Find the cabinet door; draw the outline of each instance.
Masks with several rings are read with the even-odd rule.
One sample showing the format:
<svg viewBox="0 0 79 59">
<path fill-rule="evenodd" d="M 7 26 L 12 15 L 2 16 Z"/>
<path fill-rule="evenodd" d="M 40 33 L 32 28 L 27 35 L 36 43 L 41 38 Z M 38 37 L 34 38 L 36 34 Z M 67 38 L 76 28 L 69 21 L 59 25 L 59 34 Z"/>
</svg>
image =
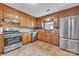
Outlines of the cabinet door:
<svg viewBox="0 0 79 59">
<path fill-rule="evenodd" d="M 54 37 L 52 34 L 50 41 L 50 43 L 53 43 L 53 39 L 54 41 L 53 37 Z"/>
<path fill-rule="evenodd" d="M 23 44 L 27 44 L 28 42 L 28 37 L 27 33 L 24 33 L 22 37 L 22 42 Z"/>
<path fill-rule="evenodd" d="M 34 27 L 33 21 L 33 17 L 29 16 L 31 17 L 29 19 L 31 20 L 29 22 L 30 26 L 28 27 Z"/>
<path fill-rule="evenodd" d="M 0 3 L 0 20 L 3 19 L 3 7 Z"/>
<path fill-rule="evenodd" d="M 50 42 L 51 43 L 53 43 L 54 36 L 53 35 L 55 34 L 51 33 Z"/>
<path fill-rule="evenodd" d="M 4 18 L 15 19 L 19 19 L 20 17 L 19 16 L 19 12 L 16 10 L 8 7 L 4 7 Z"/>
<path fill-rule="evenodd" d="M 32 40 L 32 33 L 30 31 L 28 34 L 28 42 L 31 42 Z"/>
<path fill-rule="evenodd" d="M 15 18 L 14 15 L 14 10 L 8 7 L 5 7 L 4 10 L 4 18 L 11 18 L 9 19 L 14 18 Z"/>
<path fill-rule="evenodd" d="M 36 18 L 34 18 L 33 21 L 34 27 L 36 27 Z"/>
<path fill-rule="evenodd" d="M 50 32 L 46 32 L 46 42 L 50 42 Z"/>
<path fill-rule="evenodd" d="M 0 7 L 0 20 L 4 19 L 3 18 L 3 11 Z"/>
<path fill-rule="evenodd" d="M 43 26 L 43 20 L 42 19 L 38 19 L 37 22 L 37 27 L 42 28 Z"/>
<path fill-rule="evenodd" d="M 37 36 L 39 37 L 36 39 L 41 40 L 41 32 L 38 32 Z"/>
<path fill-rule="evenodd" d="M 4 49 L 4 43 L 3 36 L 0 35 L 0 53 L 3 53 Z"/>
<path fill-rule="evenodd" d="M 3 25 L 3 21 L 2 23 L 3 17 L 3 10 L 0 6 L 0 27 L 4 26 Z"/>
<path fill-rule="evenodd" d="M 54 35 L 53 38 L 53 44 L 58 45 L 59 45 L 59 35 Z"/>
<path fill-rule="evenodd" d="M 27 17 L 25 15 L 21 14 L 20 25 L 22 27 L 26 27 L 27 25 Z"/>
<path fill-rule="evenodd" d="M 4 18 L 8 18 L 11 17 L 11 12 L 10 8 L 6 7 L 4 7 Z"/>
<path fill-rule="evenodd" d="M 54 27 L 59 28 L 59 24 L 60 26 L 59 22 L 60 24 L 59 19 L 58 17 L 53 19 L 54 23 Z"/>
<path fill-rule="evenodd" d="M 33 21 L 31 21 L 32 27 L 36 27 L 36 20 L 33 16 L 31 20 Z"/>
<path fill-rule="evenodd" d="M 42 41 L 46 41 L 46 37 L 45 39 L 46 35 L 45 37 L 45 32 L 41 32 L 41 39 Z"/>
<path fill-rule="evenodd" d="M 31 19 L 29 15 L 27 17 L 27 27 L 31 27 Z"/>
<path fill-rule="evenodd" d="M 14 19 L 19 20 L 20 20 L 20 12 L 16 10 L 13 10 L 14 13 L 13 14 Z"/>
</svg>

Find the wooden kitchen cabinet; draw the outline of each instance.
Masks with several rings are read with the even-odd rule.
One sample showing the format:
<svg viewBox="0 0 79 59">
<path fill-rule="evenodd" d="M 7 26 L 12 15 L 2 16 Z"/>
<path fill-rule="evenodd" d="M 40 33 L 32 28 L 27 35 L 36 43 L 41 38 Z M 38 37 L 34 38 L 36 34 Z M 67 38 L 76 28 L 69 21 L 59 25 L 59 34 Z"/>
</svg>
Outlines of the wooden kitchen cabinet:
<svg viewBox="0 0 79 59">
<path fill-rule="evenodd" d="M 53 35 L 53 44 L 58 45 L 59 45 L 59 35 Z"/>
<path fill-rule="evenodd" d="M 59 28 L 60 24 L 59 17 L 57 17 L 53 19 L 54 25 L 55 28 Z"/>
<path fill-rule="evenodd" d="M 0 6 L 0 20 L 3 19 L 3 9 L 1 3 Z"/>
<path fill-rule="evenodd" d="M 20 27 L 27 27 L 27 16 L 26 16 L 23 14 L 21 14 L 20 25 Z"/>
<path fill-rule="evenodd" d="M 38 32 L 37 37 L 38 40 L 41 40 L 41 32 Z"/>
<path fill-rule="evenodd" d="M 4 10 L 4 18 L 10 18 L 10 19 L 14 17 L 13 15 L 14 13 L 13 9 L 9 8 L 10 7 L 5 7 Z"/>
<path fill-rule="evenodd" d="M 1 6 L 0 7 L 0 27 L 4 26 L 3 25 L 2 21 L 3 19 L 3 10 Z"/>
<path fill-rule="evenodd" d="M 22 37 L 22 44 L 26 44 L 32 41 L 32 36 L 31 32 L 27 32 L 29 33 L 24 33 Z"/>
<path fill-rule="evenodd" d="M 30 19 L 31 23 L 31 27 L 36 27 L 36 18 L 35 17 L 31 17 L 31 21 Z"/>
<path fill-rule="evenodd" d="M 27 17 L 27 21 L 26 19 L 27 23 L 27 27 L 31 27 L 31 19 L 29 15 Z"/>
<path fill-rule="evenodd" d="M 4 40 L 2 35 L 0 35 L 0 53 L 3 53 L 4 51 Z"/>
<path fill-rule="evenodd" d="M 41 32 L 41 39 L 42 41 L 46 41 L 46 39 L 45 36 L 46 38 L 45 32 Z"/>
<path fill-rule="evenodd" d="M 51 35 L 50 42 L 51 43 L 53 43 L 54 38 L 54 34 L 53 33 L 49 34 Z"/>
<path fill-rule="evenodd" d="M 21 15 L 20 26 L 23 27 L 30 27 L 28 28 L 32 27 L 36 27 L 36 19 L 33 17 L 28 15 L 22 14 Z"/>
<path fill-rule="evenodd" d="M 37 23 L 36 25 L 36 19 L 37 18 L 33 17 L 33 27 L 36 27 Z"/>
<path fill-rule="evenodd" d="M 42 19 L 38 19 L 37 22 L 37 27 L 39 28 L 43 28 L 43 20 Z"/>
<path fill-rule="evenodd" d="M 51 38 L 50 42 L 56 45 L 59 45 L 59 35 L 57 34 L 51 33 Z"/>
<path fill-rule="evenodd" d="M 22 44 L 27 44 L 28 42 L 28 36 L 27 38 L 28 34 L 26 33 L 24 33 L 22 37 Z"/>
<path fill-rule="evenodd" d="M 23 14 L 21 17 L 20 26 L 23 27 L 30 27 L 28 28 L 32 27 L 36 27 L 36 19 L 34 17 L 27 15 Z"/>
<path fill-rule="evenodd" d="M 46 41 L 45 38 L 45 32 L 38 32 L 38 33 L 37 37 L 38 35 L 37 39 L 42 41 Z"/>
<path fill-rule="evenodd" d="M 50 38 L 51 38 L 50 32 L 47 32 L 45 33 L 46 37 L 46 42 L 50 42 Z"/>
<path fill-rule="evenodd" d="M 32 34 L 33 33 L 29 32 L 27 38 L 28 38 L 28 42 L 31 42 L 32 40 Z"/>
<path fill-rule="evenodd" d="M 55 34 L 51 32 L 43 31 L 45 32 L 42 31 L 40 32 L 38 32 L 38 40 L 39 40 L 51 43 L 57 45 L 59 45 L 59 35 Z"/>
<path fill-rule="evenodd" d="M 4 18 L 14 19 L 18 20 L 16 19 L 20 19 L 19 13 L 20 12 L 12 8 L 4 6 Z"/>
<path fill-rule="evenodd" d="M 0 4 L 0 19 L 4 19 L 2 18 L 6 19 L 4 18 L 9 19 L 13 20 L 11 19 L 20 20 L 20 25 L 19 23 L 20 27 L 36 27 L 36 18 L 27 14 L 17 10 L 11 7 L 7 6 L 3 4 Z"/>
<path fill-rule="evenodd" d="M 34 22 L 33 24 L 34 20 L 33 22 L 33 17 L 30 17 L 30 23 L 29 21 L 30 26 L 28 27 L 34 27 Z"/>
<path fill-rule="evenodd" d="M 3 18 L 3 10 L 0 6 L 0 20 L 4 19 Z"/>
<path fill-rule="evenodd" d="M 55 36 L 51 36 L 50 40 L 50 44 L 51 42 L 53 45 L 54 37 Z"/>
</svg>

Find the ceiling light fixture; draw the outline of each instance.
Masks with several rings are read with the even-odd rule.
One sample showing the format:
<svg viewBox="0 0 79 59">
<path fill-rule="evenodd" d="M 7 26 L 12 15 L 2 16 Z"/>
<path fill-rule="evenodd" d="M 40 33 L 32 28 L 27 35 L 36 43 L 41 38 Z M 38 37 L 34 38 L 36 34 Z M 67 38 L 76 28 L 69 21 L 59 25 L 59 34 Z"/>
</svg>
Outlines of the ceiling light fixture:
<svg viewBox="0 0 79 59">
<path fill-rule="evenodd" d="M 49 12 L 50 10 L 51 9 L 47 9 L 46 12 Z"/>
</svg>

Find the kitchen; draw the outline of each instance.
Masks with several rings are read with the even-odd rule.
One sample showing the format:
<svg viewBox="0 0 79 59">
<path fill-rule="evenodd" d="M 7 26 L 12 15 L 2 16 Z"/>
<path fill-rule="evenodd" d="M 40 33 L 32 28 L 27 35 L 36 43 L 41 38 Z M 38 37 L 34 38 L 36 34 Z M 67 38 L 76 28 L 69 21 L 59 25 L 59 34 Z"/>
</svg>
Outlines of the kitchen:
<svg viewBox="0 0 79 59">
<path fill-rule="evenodd" d="M 56 56 L 65 56 L 72 55 L 74 56 L 79 54 L 79 45 L 78 47 L 79 42 L 71 44 L 69 42 L 70 46 L 70 49 L 66 49 L 68 48 L 68 40 L 64 41 L 64 38 L 70 39 L 71 39 L 72 36 L 73 36 L 74 40 L 77 40 L 74 38 L 77 38 L 78 41 L 78 30 L 79 32 L 78 28 L 79 20 L 78 22 L 79 18 L 79 4 L 77 3 L 45 3 L 47 4 L 42 3 L 44 4 L 40 3 L 42 4 L 39 3 L 35 5 L 28 3 L 30 4 L 26 3 L 23 4 L 19 3 L 20 4 L 16 3 L 0 3 L 0 54 L 6 56 L 13 55 L 17 56 L 22 55 L 26 56 L 29 55 L 33 56 L 34 55 L 43 56 L 41 55 L 49 56 L 47 55 Z M 74 35 L 74 36 L 72 35 L 71 34 L 72 34 L 71 30 L 73 31 Z M 45 14 L 40 14 L 40 11 L 42 12 L 41 13 L 45 12 L 43 13 Z M 74 19 L 76 19 L 76 21 L 72 21 Z M 50 7 L 53 5 L 54 5 L 54 7 Z M 32 8 L 34 12 L 30 12 L 32 11 Z M 39 10 L 38 9 L 39 7 L 41 9 Z M 47 7 L 46 9 L 45 7 L 46 5 Z M 35 8 L 37 8 L 37 11 L 36 10 Z M 45 11 L 42 11 L 40 10 L 44 10 Z M 71 37 L 67 38 L 69 36 L 68 35 Z M 53 11 L 50 10 L 53 9 Z M 39 14 L 37 14 L 38 12 L 39 12 Z M 68 24 L 73 24 L 71 25 L 70 25 Z M 65 21 L 68 20 L 70 21 Z M 41 7 L 42 5 L 43 7 Z M 34 17 L 33 15 L 34 13 Z M 70 20 L 71 18 L 72 20 Z M 74 24 L 76 25 L 72 25 Z M 67 33 L 71 33 L 69 34 Z M 73 29 L 74 28 L 76 29 Z"/>
</svg>

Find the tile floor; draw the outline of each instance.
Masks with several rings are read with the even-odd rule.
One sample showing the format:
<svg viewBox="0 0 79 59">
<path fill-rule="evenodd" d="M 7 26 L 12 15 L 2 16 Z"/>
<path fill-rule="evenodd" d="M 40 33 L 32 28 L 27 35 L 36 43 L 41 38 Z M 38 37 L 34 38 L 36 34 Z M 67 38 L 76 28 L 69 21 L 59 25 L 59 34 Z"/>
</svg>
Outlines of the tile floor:
<svg viewBox="0 0 79 59">
<path fill-rule="evenodd" d="M 65 51 L 60 49 L 59 47 L 52 44 L 46 43 L 47 42 L 38 41 L 34 41 L 36 42 L 29 43 L 25 45 L 24 45 L 20 48 L 10 52 L 3 55 L 1 56 L 75 56 L 76 54 Z"/>
</svg>

